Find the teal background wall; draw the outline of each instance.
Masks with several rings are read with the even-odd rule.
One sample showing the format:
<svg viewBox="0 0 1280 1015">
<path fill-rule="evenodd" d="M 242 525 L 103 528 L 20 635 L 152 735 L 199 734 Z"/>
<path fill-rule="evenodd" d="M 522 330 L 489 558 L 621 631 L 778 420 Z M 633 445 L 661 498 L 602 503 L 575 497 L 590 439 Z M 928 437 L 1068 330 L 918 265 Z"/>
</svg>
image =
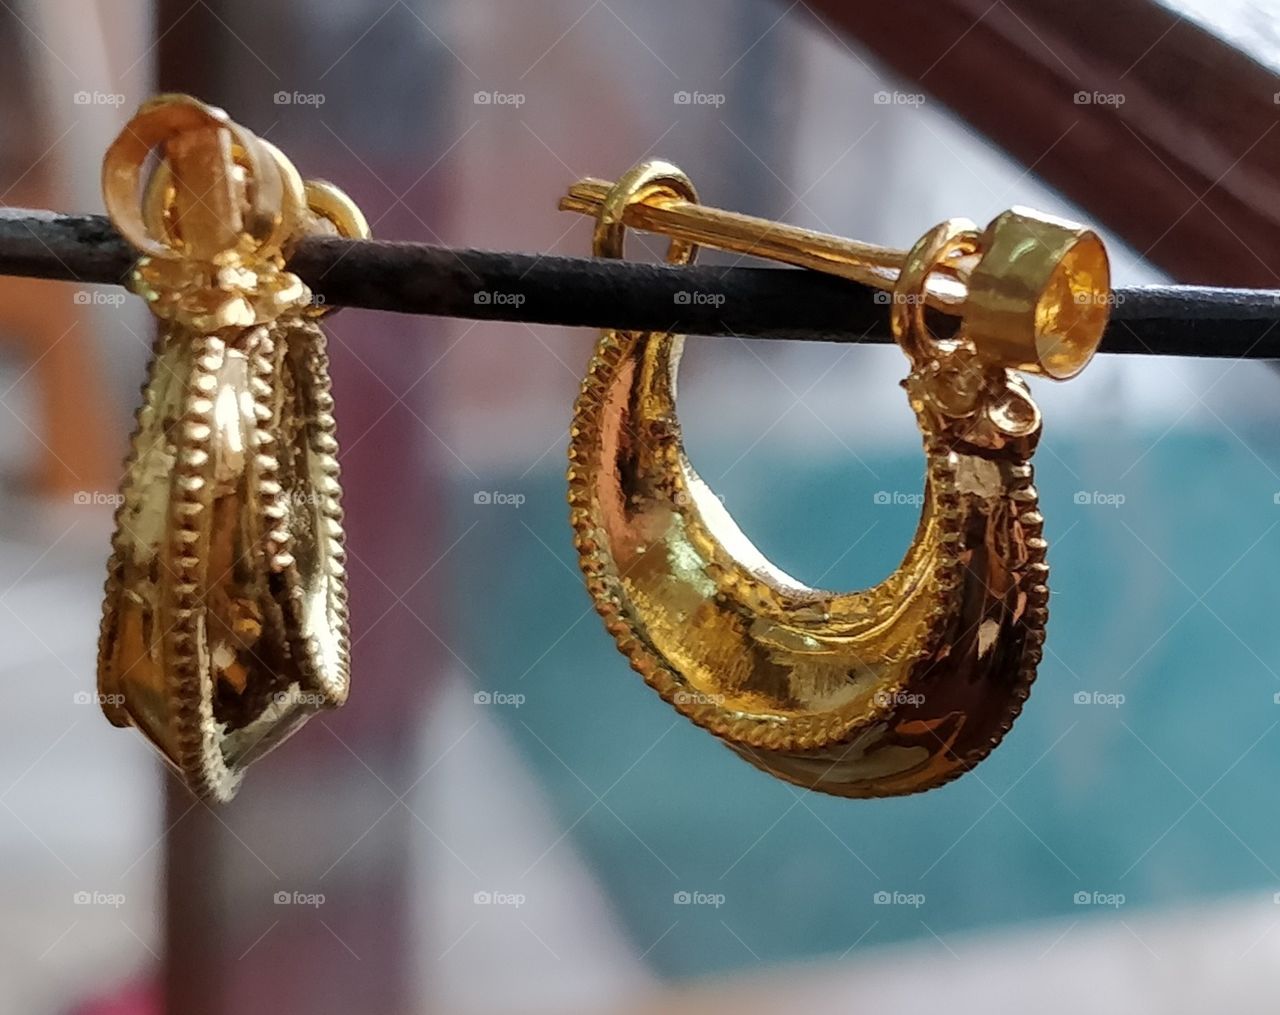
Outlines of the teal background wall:
<svg viewBox="0 0 1280 1015">
<path fill-rule="evenodd" d="M 754 770 L 660 701 L 616 652 L 579 582 L 567 523 L 560 460 L 545 460 L 534 473 L 486 477 L 486 485 L 525 496 L 521 507 L 477 509 L 471 478 L 454 489 L 456 534 L 477 527 L 454 551 L 456 621 L 462 654 L 479 688 L 525 696 L 522 706 L 497 710 L 548 794 L 560 823 L 593 867 L 639 950 L 662 972 L 677 977 L 844 952 L 857 942 L 888 942 L 1056 916 L 1103 918 L 1110 896 L 1122 896 L 1127 911 L 1229 892 L 1280 892 L 1280 810 L 1273 803 L 1280 776 L 1280 665 L 1275 616 L 1280 537 L 1274 440 L 1268 430 L 1142 431 L 1098 427 L 1057 436 L 1049 418 L 1036 472 L 1049 534 L 1053 593 L 1048 649 L 1031 701 L 1004 744 L 976 771 L 940 790 L 900 800 L 848 801 L 799 792 Z M 756 455 L 737 468 L 740 446 L 712 441 L 693 450 L 703 476 L 728 475 L 716 486 L 746 531 L 775 562 L 798 577 L 836 588 L 869 585 L 896 565 L 915 526 L 916 508 L 876 505 L 876 490 L 919 491 L 923 465 L 919 454 Z M 1119 705 L 1078 704 L 1079 692 L 1124 695 Z M 1078 503 L 1081 492 L 1123 496 L 1117 506 Z M 676 905 L 678 891 L 724 898 L 699 905 Z M 880 891 L 924 899 L 877 905 Z"/>
</svg>

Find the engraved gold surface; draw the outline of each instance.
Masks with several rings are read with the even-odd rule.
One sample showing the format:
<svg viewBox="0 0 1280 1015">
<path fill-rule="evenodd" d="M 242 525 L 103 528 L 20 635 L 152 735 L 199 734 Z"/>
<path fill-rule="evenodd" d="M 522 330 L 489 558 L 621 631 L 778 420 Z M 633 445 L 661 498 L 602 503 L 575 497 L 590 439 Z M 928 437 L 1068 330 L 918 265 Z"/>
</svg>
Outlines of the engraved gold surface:
<svg viewBox="0 0 1280 1015">
<path fill-rule="evenodd" d="M 667 333 L 605 332 L 592 357 L 570 429 L 569 500 L 581 567 L 596 608 L 632 666 L 673 706 L 760 768 L 801 786 L 850 797 L 899 795 L 937 787 L 976 765 L 1002 739 L 1024 704 L 1041 655 L 1048 600 L 1046 547 L 1030 461 L 1041 430 L 1040 412 L 1011 366 L 1025 366 L 1038 336 L 1016 305 L 996 343 L 965 325 L 943 342 L 926 331 L 923 309 L 928 276 L 939 264 L 987 263 L 991 239 L 1014 227 L 1069 249 L 1102 250 L 1096 237 L 1078 227 L 1018 212 L 1018 221 L 994 224 L 984 233 L 964 221 L 946 222 L 925 236 L 897 265 L 892 304 L 894 333 L 912 363 L 905 387 L 923 436 L 927 475 L 920 526 L 899 568 L 874 588 L 848 593 L 812 589 L 777 569 L 752 545 L 685 457 L 676 408 L 676 374 L 683 340 Z M 696 197 L 686 177 L 668 163 L 644 163 L 620 179 L 599 205 L 596 254 L 621 257 L 623 217 L 634 203 L 690 208 Z M 1096 347 L 1105 318 L 1105 253 L 1075 282 L 1104 312 L 1080 318 L 1067 337 L 1079 368 Z M 1022 271 L 1017 290 L 1044 292 L 1061 259 L 985 264 L 990 279 Z M 691 229 L 673 244 L 670 260 L 692 259 Z"/>
<path fill-rule="evenodd" d="M 188 96 L 166 96 L 145 105 L 107 155 L 103 178 L 108 210 L 129 236 L 144 228 L 148 242 L 130 280 L 161 322 L 126 467 L 108 571 L 97 680 L 107 716 L 115 725 L 135 725 L 199 794 L 225 801 L 233 795 L 246 766 L 282 741 L 318 710 L 340 705 L 348 694 L 349 664 L 344 559 L 336 440 L 324 339 L 306 285 L 284 269 L 282 248 L 301 228 L 311 232 L 325 215 L 342 231 L 364 221 L 340 192 L 325 184 L 320 204 L 280 153 Z M 143 194 L 128 161 L 143 158 L 154 144 L 163 158 Z"/>
</svg>

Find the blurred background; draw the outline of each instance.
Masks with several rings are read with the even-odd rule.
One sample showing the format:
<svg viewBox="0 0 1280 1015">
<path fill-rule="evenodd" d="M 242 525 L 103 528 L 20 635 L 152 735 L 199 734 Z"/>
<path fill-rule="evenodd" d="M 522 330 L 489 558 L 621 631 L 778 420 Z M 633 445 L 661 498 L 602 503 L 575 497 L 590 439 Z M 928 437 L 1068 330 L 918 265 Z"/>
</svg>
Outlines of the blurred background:
<svg viewBox="0 0 1280 1015">
<path fill-rule="evenodd" d="M 921 1012 L 1273 1012 L 1280 944 L 1280 639 L 1275 622 L 1280 544 L 1279 376 L 1268 363 L 1103 357 L 1068 385 L 1033 384 L 1046 420 L 1037 464 L 1055 588 L 1047 653 L 1029 706 L 1001 748 L 964 780 L 919 797 L 858 803 L 802 793 L 747 766 L 652 695 L 615 650 L 581 587 L 566 519 L 563 474 L 570 411 L 595 335 L 579 330 L 343 312 L 329 326 L 346 488 L 355 636 L 353 698 L 255 767 L 235 804 L 214 811 L 190 797 L 137 736 L 110 729 L 94 700 L 94 655 L 111 511 L 152 328 L 145 308 L 118 288 L 0 278 L 0 679 L 6 692 L 0 751 L 0 1012 L 70 1015 L 323 1013 Z M 305 175 L 331 178 L 362 204 L 377 236 L 480 248 L 586 254 L 591 223 L 555 210 L 568 184 L 661 154 L 688 171 L 707 203 L 899 247 L 949 215 L 984 221 L 1014 203 L 1097 224 L 1108 240 L 1116 283 L 1196 282 L 1276 287 L 1280 15 L 1264 3 L 840 2 L 836 0 L 312 0 L 10 0 L 0 12 L 0 199 L 7 205 L 97 212 L 101 153 L 139 103 L 158 90 L 190 90 L 282 147 Z M 767 556 L 809 584 L 843 589 L 873 584 L 895 566 L 912 535 L 923 465 L 897 349 L 691 339 L 680 383 L 690 457 Z M 636 256 L 658 256 L 661 244 L 634 237 Z"/>
</svg>

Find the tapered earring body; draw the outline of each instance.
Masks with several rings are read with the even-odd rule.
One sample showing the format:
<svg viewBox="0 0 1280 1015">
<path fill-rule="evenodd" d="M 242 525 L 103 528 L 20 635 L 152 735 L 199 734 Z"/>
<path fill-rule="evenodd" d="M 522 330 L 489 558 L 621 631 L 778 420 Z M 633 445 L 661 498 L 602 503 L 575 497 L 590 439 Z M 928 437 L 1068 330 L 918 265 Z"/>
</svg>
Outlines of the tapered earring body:
<svg viewBox="0 0 1280 1015">
<path fill-rule="evenodd" d="M 147 301 L 160 323 L 125 472 L 108 570 L 98 665 L 99 693 L 112 723 L 137 727 L 198 794 L 225 801 L 234 794 L 246 767 L 293 733 L 310 715 L 345 701 L 349 678 L 346 587 L 336 440 L 324 337 L 308 288 L 284 268 L 283 247 L 327 219 L 339 232 L 368 233 L 356 208 L 331 185 L 305 184 L 278 150 L 228 121 L 223 113 L 183 96 L 166 96 L 143 107 L 107 154 L 103 189 L 116 227 L 144 254 L 132 272 L 129 285 Z M 140 195 L 140 169 L 151 148 L 161 149 L 161 163 Z"/>
</svg>

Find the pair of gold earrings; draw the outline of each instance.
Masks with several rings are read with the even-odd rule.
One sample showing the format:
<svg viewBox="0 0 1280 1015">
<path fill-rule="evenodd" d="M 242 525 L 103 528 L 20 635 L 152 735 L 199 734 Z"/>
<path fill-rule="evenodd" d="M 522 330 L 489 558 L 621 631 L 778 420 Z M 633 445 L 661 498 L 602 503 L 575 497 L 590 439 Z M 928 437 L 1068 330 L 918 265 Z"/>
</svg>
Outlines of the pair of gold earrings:
<svg viewBox="0 0 1280 1015">
<path fill-rule="evenodd" d="M 927 232 L 906 255 L 701 207 L 689 179 L 669 164 L 648 161 L 610 185 L 582 180 L 561 206 L 596 214 L 595 256 L 621 258 L 627 225 L 668 234 L 671 263 L 692 262 L 699 242 L 824 268 L 891 288 L 891 325 L 911 365 L 905 385 L 924 440 L 928 472 L 920 527 L 899 569 L 873 589 L 845 594 L 810 589 L 772 566 L 748 541 L 684 456 L 675 398 L 680 335 L 606 331 L 598 343 L 573 414 L 568 478 L 572 525 L 588 590 L 623 654 L 666 700 L 754 764 L 800 786 L 853 797 L 905 794 L 942 784 L 976 764 L 997 744 L 1023 706 L 1041 654 L 1048 596 L 1045 544 L 1030 463 L 1041 429 L 1040 413 L 1016 370 L 1065 379 L 1082 369 L 1097 347 L 1107 315 L 1108 267 L 1101 241 L 1090 230 L 1024 210 L 1005 212 L 984 229 L 953 219 Z M 324 339 L 306 286 L 284 268 L 289 244 L 317 230 L 367 237 L 359 210 L 331 184 L 304 182 L 280 151 L 189 96 L 163 96 L 143 107 L 105 156 L 104 195 L 115 226 L 143 254 L 130 279 L 162 321 L 127 468 L 108 575 L 99 660 L 99 690 L 110 721 L 138 727 L 199 794 L 229 800 L 245 768 L 317 712 L 347 697 L 349 654 L 336 450 Z M 960 328 L 945 338 L 930 332 L 929 304 L 959 312 Z M 163 156 L 143 188 L 142 167 L 157 148 Z"/>
</svg>

